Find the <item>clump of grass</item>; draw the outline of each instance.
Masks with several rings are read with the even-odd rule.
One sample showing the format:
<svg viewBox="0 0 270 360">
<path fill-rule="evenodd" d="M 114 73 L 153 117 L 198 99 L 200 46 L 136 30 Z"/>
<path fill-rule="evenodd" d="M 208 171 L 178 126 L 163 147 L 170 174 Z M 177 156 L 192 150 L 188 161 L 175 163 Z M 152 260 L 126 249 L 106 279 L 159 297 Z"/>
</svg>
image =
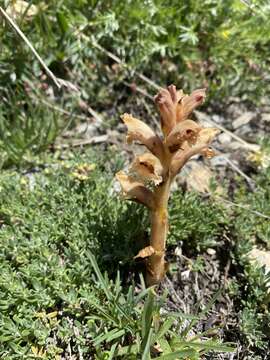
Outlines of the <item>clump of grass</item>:
<svg viewBox="0 0 270 360">
<path fill-rule="evenodd" d="M 20 165 L 24 163 L 31 162 L 31 157 L 47 149 L 55 140 L 63 128 L 63 121 L 55 111 L 47 108 L 42 104 L 33 100 L 23 93 L 23 84 L 22 87 L 18 86 L 18 90 L 14 91 L 9 87 L 10 91 L 6 91 L 0 106 L 0 148 L 1 152 L 0 159 L 0 167 L 7 167 L 13 165 Z"/>
</svg>

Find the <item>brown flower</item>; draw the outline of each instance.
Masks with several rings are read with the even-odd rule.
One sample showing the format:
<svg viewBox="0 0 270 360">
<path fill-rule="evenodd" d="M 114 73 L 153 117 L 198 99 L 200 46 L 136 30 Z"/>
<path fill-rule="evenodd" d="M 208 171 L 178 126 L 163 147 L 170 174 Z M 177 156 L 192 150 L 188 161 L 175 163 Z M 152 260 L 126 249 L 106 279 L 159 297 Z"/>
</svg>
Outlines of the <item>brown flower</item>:
<svg viewBox="0 0 270 360">
<path fill-rule="evenodd" d="M 138 141 L 146 146 L 152 153 L 160 158 L 162 157 L 164 151 L 162 142 L 159 136 L 155 134 L 153 130 L 147 125 L 143 122 L 135 118 L 129 114 L 124 114 L 122 117 L 123 122 L 127 125 L 128 131 L 126 139 L 129 144 L 133 141 Z"/>
<path fill-rule="evenodd" d="M 152 182 L 156 185 L 157 185 L 162 182 L 162 176 L 163 168 L 158 158 L 153 155 L 154 154 L 149 153 L 145 153 L 143 154 L 135 157 L 134 161 L 131 166 L 130 170 L 136 173 L 139 177 L 140 178 L 147 183 L 148 182 Z"/>
</svg>

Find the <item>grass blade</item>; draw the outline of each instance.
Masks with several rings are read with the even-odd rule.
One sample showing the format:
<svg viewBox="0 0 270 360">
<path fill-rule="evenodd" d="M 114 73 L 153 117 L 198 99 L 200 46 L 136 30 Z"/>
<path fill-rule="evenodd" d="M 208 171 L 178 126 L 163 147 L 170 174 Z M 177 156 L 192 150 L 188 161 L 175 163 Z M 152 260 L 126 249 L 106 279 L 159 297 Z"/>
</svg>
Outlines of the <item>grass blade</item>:
<svg viewBox="0 0 270 360">
<path fill-rule="evenodd" d="M 146 343 L 145 344 L 142 356 L 142 360 L 148 360 L 152 359 L 150 357 L 150 349 L 152 342 L 153 329 L 151 328 L 149 331 Z"/>
<path fill-rule="evenodd" d="M 181 350 L 169 354 L 163 355 L 158 358 L 161 360 L 170 360 L 187 359 L 188 357 L 194 359 L 198 358 L 198 353 L 194 350 Z"/>
<path fill-rule="evenodd" d="M 97 263 L 93 255 L 89 250 L 86 254 L 90 260 L 92 266 L 100 283 L 105 294 L 108 300 L 111 300 L 111 295 L 108 289 L 108 283 L 107 285 L 105 279 L 101 273 L 101 272 Z"/>
<path fill-rule="evenodd" d="M 148 296 L 144 305 L 144 307 L 142 317 L 142 349 L 145 347 L 149 334 L 152 324 L 153 315 L 154 303 L 154 295 L 153 291 L 149 291 Z"/>
</svg>

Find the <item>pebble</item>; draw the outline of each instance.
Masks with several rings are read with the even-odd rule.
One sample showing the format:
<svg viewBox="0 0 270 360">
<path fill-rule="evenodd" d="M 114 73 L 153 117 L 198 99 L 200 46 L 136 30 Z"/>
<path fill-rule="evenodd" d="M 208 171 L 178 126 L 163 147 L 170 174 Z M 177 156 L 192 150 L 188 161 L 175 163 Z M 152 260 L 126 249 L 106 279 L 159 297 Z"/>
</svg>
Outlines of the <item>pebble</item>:
<svg viewBox="0 0 270 360">
<path fill-rule="evenodd" d="M 270 122 L 270 113 L 262 113 L 261 116 L 261 120 L 264 122 Z"/>
<path fill-rule="evenodd" d="M 229 144 L 231 142 L 232 138 L 229 134 L 225 133 L 221 133 L 218 137 L 218 141 L 223 144 Z"/>
<path fill-rule="evenodd" d="M 187 281 L 189 279 L 190 275 L 190 270 L 186 270 L 181 272 L 181 277 L 182 281 Z"/>
<path fill-rule="evenodd" d="M 232 123 L 233 128 L 236 129 L 250 122 L 256 115 L 256 113 L 252 112 L 246 112 L 244 113 L 235 119 Z"/>
<path fill-rule="evenodd" d="M 208 255 L 213 256 L 216 254 L 216 250 L 212 248 L 208 248 L 206 251 Z"/>
<path fill-rule="evenodd" d="M 181 257 L 182 255 L 182 251 L 181 247 L 178 247 L 178 245 L 175 249 L 174 253 L 176 254 L 174 255 Z"/>
<path fill-rule="evenodd" d="M 221 155 L 218 155 L 214 157 L 210 160 L 211 164 L 211 166 L 226 166 L 227 164 L 227 163 L 226 159 L 230 157 L 230 154 L 225 153 Z"/>
</svg>

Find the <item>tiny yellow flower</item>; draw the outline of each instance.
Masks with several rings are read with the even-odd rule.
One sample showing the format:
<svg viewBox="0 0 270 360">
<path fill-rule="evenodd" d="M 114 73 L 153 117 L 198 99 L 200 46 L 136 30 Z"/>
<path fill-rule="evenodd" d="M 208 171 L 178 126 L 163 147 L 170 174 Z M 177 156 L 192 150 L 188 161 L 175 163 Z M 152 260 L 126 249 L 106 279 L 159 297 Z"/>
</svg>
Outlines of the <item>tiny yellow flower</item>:
<svg viewBox="0 0 270 360">
<path fill-rule="evenodd" d="M 72 173 L 72 176 L 76 179 L 80 181 L 86 181 L 89 177 L 90 173 L 95 169 L 96 165 L 97 164 L 90 164 L 84 163 L 79 165 L 78 165 Z"/>
<path fill-rule="evenodd" d="M 221 36 L 225 39 L 227 40 L 229 38 L 230 34 L 231 33 L 229 29 L 225 29 L 227 30 L 223 30 L 221 33 Z"/>
<path fill-rule="evenodd" d="M 21 186 L 25 186 L 28 185 L 28 181 L 29 182 L 27 178 L 25 177 L 21 177 L 20 182 Z"/>
<path fill-rule="evenodd" d="M 254 163 L 259 167 L 265 169 L 269 167 L 270 165 L 270 154 L 260 150 L 249 154 L 248 159 L 250 161 Z"/>
</svg>

